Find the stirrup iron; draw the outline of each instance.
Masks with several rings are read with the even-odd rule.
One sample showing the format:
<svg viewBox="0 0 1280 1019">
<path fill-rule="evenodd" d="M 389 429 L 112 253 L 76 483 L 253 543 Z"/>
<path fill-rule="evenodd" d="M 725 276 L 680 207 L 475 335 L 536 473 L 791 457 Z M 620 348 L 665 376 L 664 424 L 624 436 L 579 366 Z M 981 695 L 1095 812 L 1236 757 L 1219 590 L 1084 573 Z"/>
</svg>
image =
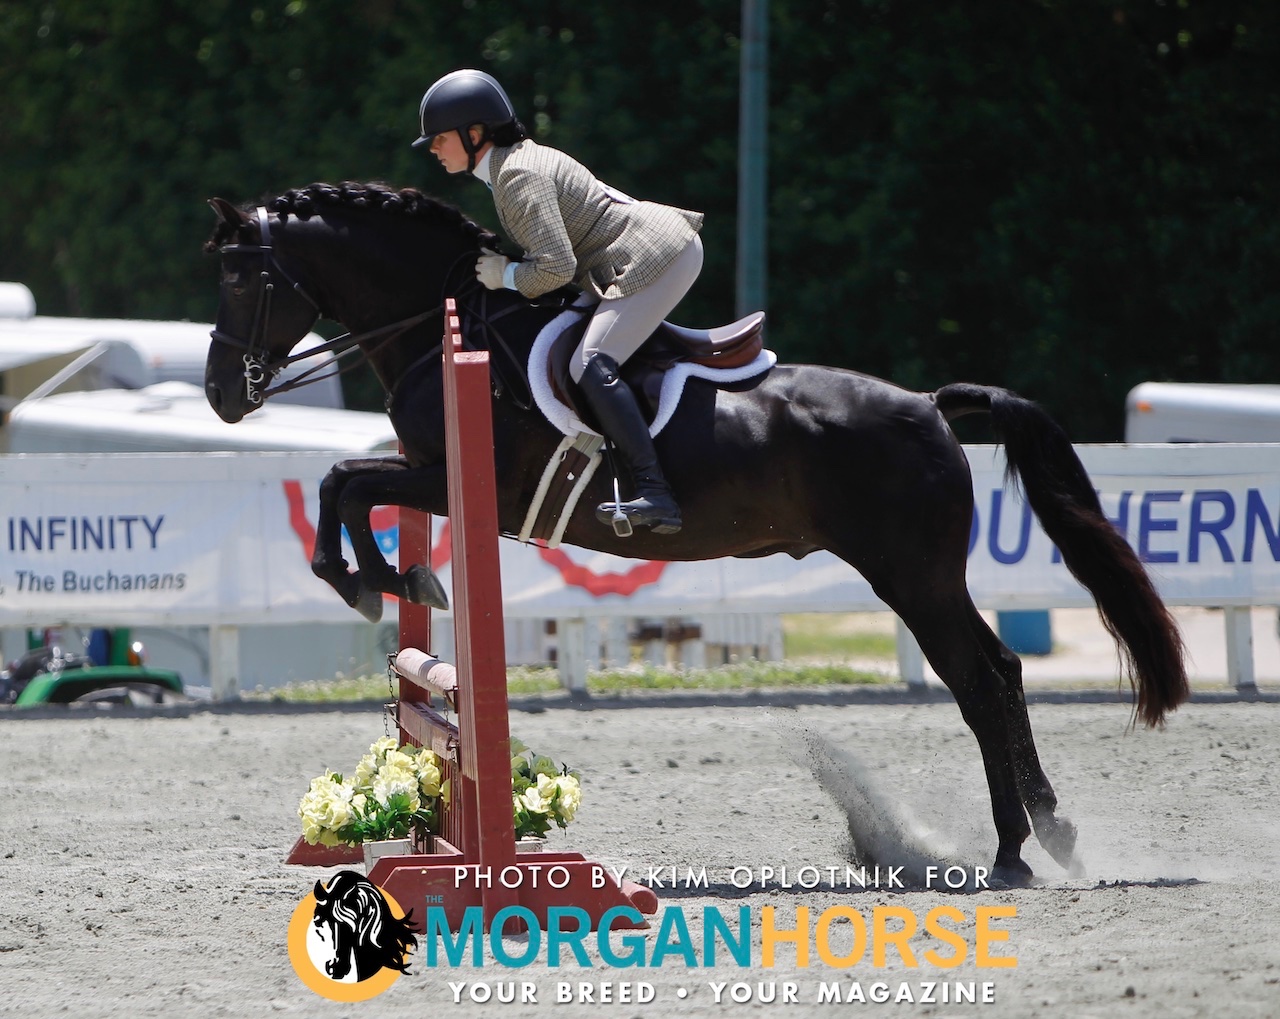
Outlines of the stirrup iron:
<svg viewBox="0 0 1280 1019">
<path fill-rule="evenodd" d="M 613 510 L 611 522 L 615 535 L 621 538 L 630 537 L 633 533 L 633 527 L 629 517 L 623 510 L 618 477 L 615 470 L 613 479 L 614 497 Z"/>
</svg>

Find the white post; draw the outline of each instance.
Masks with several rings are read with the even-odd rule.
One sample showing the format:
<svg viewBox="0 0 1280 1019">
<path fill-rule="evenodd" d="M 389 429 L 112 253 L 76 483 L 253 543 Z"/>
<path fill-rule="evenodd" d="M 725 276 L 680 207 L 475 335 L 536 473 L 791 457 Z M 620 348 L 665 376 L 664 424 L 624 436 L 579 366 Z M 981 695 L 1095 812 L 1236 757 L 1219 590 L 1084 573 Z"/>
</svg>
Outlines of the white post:
<svg viewBox="0 0 1280 1019">
<path fill-rule="evenodd" d="M 914 636 L 901 619 L 895 616 L 895 622 L 898 663 L 901 677 L 911 687 L 925 687 L 924 656 Z"/>
<path fill-rule="evenodd" d="M 685 639 L 681 641 L 678 648 L 679 664 L 683 669 L 706 669 L 707 663 L 706 644 L 701 637 Z"/>
<path fill-rule="evenodd" d="M 218 701 L 235 700 L 239 698 L 240 654 L 238 627 L 221 625 L 210 627 L 209 633 L 210 651 L 210 676 L 213 700 Z"/>
<path fill-rule="evenodd" d="M 608 668 L 625 668 L 630 664 L 631 658 L 628 621 L 625 616 L 610 616 L 603 620 L 604 665 Z"/>
<path fill-rule="evenodd" d="M 0 667 L 6 666 L 9 662 L 20 658 L 27 650 L 27 632 L 25 628 L 17 627 L 6 627 L 0 630 Z"/>
<path fill-rule="evenodd" d="M 665 668 L 667 664 L 667 649 L 663 623 L 648 618 L 639 621 L 641 636 L 641 661 L 646 664 L 652 665 L 658 668 Z"/>
<path fill-rule="evenodd" d="M 559 618 L 556 625 L 557 641 L 557 662 L 559 678 L 562 686 L 571 692 L 585 693 L 588 667 L 586 635 L 586 620 L 582 618 Z"/>
<path fill-rule="evenodd" d="M 1224 608 L 1224 620 L 1226 641 L 1228 681 L 1237 691 L 1251 693 L 1256 692 L 1252 635 L 1251 606 L 1232 606 Z"/>
<path fill-rule="evenodd" d="M 764 623 L 764 633 L 762 655 L 762 660 L 769 661 L 781 661 L 785 658 L 784 641 L 784 634 L 781 615 L 772 614 L 763 617 Z"/>
</svg>

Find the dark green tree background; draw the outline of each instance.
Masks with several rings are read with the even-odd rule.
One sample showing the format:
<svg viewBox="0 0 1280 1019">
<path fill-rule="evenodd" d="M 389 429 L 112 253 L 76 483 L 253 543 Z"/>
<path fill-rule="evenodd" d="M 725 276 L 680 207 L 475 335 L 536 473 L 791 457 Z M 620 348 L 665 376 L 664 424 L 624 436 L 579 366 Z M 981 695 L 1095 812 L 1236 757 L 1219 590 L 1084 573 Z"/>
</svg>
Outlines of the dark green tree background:
<svg viewBox="0 0 1280 1019">
<path fill-rule="evenodd" d="M 1140 380 L 1280 382 L 1280 7 L 1271 0 L 995 0 L 979 3 L 878 0 L 772 0 L 770 54 L 770 343 L 784 359 L 842 364 L 924 390 L 958 379 L 1006 385 L 1044 403 L 1080 440 L 1119 438 L 1124 394 Z M 707 268 L 677 317 L 693 325 L 729 319 L 733 301 L 739 0 L 652 0 L 647 4 L 589 5 L 558 0 L 268 0 L 255 6 L 226 0 L 30 0 L 0 3 L 0 278 L 28 283 L 43 314 L 212 319 L 217 269 L 198 249 L 212 223 L 205 198 L 257 199 L 314 180 L 375 179 L 423 187 L 496 227 L 489 195 L 412 152 L 418 98 L 435 76 L 462 65 L 497 74 L 538 138 L 568 150 L 610 183 L 640 196 L 706 211 Z"/>
</svg>

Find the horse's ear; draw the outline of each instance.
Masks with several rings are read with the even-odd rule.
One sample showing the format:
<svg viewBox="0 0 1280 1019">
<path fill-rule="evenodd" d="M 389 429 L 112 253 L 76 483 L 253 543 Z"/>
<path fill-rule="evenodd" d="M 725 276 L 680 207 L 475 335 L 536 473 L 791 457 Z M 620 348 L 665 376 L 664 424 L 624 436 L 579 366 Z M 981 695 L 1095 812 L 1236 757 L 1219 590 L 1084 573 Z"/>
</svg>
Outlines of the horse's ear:
<svg viewBox="0 0 1280 1019">
<path fill-rule="evenodd" d="M 212 207 L 221 221 L 234 228 L 238 228 L 249 223 L 249 215 L 222 198 L 215 197 L 208 200 L 208 204 Z"/>
<path fill-rule="evenodd" d="M 326 902 L 329 896 L 328 891 L 321 880 L 317 880 L 315 884 L 314 891 L 315 896 L 318 902 Z M 221 201 L 216 199 L 213 201 Z"/>
</svg>

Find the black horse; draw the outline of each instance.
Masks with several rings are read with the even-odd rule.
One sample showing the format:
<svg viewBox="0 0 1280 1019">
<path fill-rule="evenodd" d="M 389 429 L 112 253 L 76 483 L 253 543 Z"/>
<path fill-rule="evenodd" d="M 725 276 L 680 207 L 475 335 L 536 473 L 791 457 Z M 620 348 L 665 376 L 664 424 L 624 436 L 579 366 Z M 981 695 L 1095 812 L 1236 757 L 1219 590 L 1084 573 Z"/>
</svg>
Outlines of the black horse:
<svg viewBox="0 0 1280 1019">
<path fill-rule="evenodd" d="M 856 372 L 810 365 L 778 365 L 764 375 L 723 389 L 693 378 L 655 445 L 684 513 L 684 530 L 666 537 L 643 531 L 623 540 L 596 520 L 595 506 L 613 496 L 603 470 L 594 478 L 563 536 L 569 544 L 633 557 L 673 561 L 829 550 L 857 569 L 911 630 L 928 660 L 951 691 L 981 747 L 999 840 L 994 872 L 1009 881 L 1030 878 L 1020 847 L 1031 831 L 1063 867 L 1074 863 L 1075 826 L 1056 814 L 1057 799 L 1038 761 L 1023 695 L 1020 662 L 983 621 L 968 594 L 965 575 L 973 502 L 970 468 L 948 422 L 965 414 L 987 413 L 1033 509 L 1074 575 L 1090 591 L 1126 659 L 1139 717 L 1153 727 L 1189 696 L 1180 634 L 1133 550 L 1103 515 L 1096 491 L 1062 430 L 1034 404 L 1002 389 L 963 383 L 920 394 Z M 380 554 L 367 517 L 376 505 L 398 505 L 447 514 L 440 344 L 444 298 L 456 295 L 470 344 L 495 344 L 494 450 L 501 528 L 515 534 L 561 435 L 521 397 L 517 365 L 558 308 L 531 306 L 515 293 L 479 291 L 472 276 L 476 253 L 498 239 L 455 210 L 411 189 L 349 184 L 309 186 L 246 212 L 215 198 L 219 223 L 205 249 L 222 253 L 221 299 L 205 377 L 208 400 L 224 421 L 235 422 L 254 409 L 275 372 L 320 315 L 346 325 L 386 389 L 388 410 L 406 455 L 337 463 L 323 481 L 313 567 L 350 605 L 366 609 L 385 592 L 422 603 L 434 597 L 425 566 L 401 576 Z M 358 563 L 353 573 L 341 555 L 340 524 L 346 525 Z"/>
</svg>

